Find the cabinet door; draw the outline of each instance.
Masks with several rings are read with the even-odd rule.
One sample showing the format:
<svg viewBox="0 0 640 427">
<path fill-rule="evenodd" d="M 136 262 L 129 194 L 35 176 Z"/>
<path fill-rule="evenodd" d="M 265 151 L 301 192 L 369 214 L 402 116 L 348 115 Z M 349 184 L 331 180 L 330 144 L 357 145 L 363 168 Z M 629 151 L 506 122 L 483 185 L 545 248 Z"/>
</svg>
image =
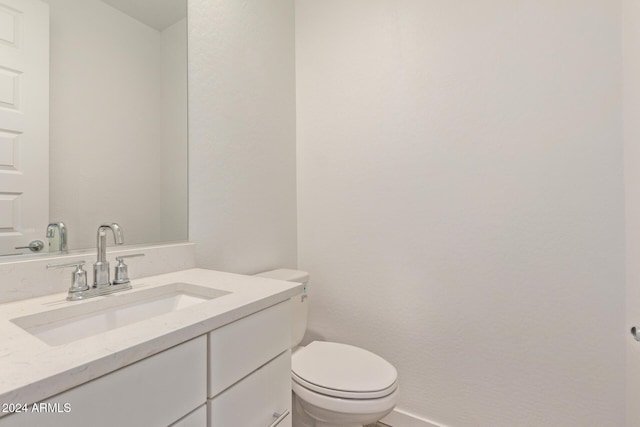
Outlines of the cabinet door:
<svg viewBox="0 0 640 427">
<path fill-rule="evenodd" d="M 253 427 L 282 427 L 291 426 L 291 407 L 291 352 L 287 350 L 270 362 L 208 402 L 208 408 L 210 427 L 228 427 L 232 426 Z"/>
<path fill-rule="evenodd" d="M 212 398 L 284 351 L 290 348 L 291 338 L 290 300 L 278 304 L 241 319 L 211 332 L 209 336 L 209 398 Z"/>
<path fill-rule="evenodd" d="M 48 399 L 38 407 L 42 412 L 19 413 L 0 418 L 0 427 L 22 426 L 27 427 L 114 427 L 146 427 L 168 426 L 206 402 L 206 336 L 202 336 L 162 352 Z"/>
</svg>

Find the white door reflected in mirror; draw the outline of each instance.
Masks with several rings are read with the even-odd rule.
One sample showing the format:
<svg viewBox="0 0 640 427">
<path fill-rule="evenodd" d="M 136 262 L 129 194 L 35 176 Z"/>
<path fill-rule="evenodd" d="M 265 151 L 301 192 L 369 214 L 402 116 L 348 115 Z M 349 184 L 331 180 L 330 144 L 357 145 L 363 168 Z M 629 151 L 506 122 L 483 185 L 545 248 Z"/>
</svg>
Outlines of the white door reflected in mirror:
<svg viewBox="0 0 640 427">
<path fill-rule="evenodd" d="M 0 0 L 0 254 L 31 253 L 29 243 L 44 239 L 46 227 L 49 221 L 49 15 L 48 6 L 39 0 Z"/>
</svg>

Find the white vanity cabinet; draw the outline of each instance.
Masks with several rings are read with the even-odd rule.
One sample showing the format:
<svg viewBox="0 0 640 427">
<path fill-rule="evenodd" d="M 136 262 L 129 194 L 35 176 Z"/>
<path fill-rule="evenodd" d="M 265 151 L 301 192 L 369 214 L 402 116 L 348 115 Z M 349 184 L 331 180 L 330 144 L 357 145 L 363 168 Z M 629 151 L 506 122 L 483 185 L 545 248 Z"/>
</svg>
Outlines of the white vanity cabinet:
<svg viewBox="0 0 640 427">
<path fill-rule="evenodd" d="M 41 413 L 17 413 L 0 418 L 0 427 L 82 427 L 86 426 L 99 427 L 157 427 L 161 426 L 186 427 L 291 427 L 290 344 L 290 304 L 288 300 L 249 315 L 201 336 L 161 352 L 47 399 L 43 404 L 53 404 Z M 52 413 L 53 408 L 61 412 Z"/>
<path fill-rule="evenodd" d="M 0 419 L 0 427 L 30 427 L 37 426 L 68 427 L 159 426 L 167 426 L 180 420 L 204 404 L 206 400 L 207 336 L 202 336 L 174 347 L 52 397 L 42 402 L 42 412 L 32 412 L 33 404 L 28 404 L 29 412 L 13 414 Z"/>
<path fill-rule="evenodd" d="M 291 427 L 291 380 L 290 325 L 291 319 L 290 300 L 281 303 L 239 320 L 209 333 L 209 374 L 208 427 L 272 427 Z"/>
</svg>

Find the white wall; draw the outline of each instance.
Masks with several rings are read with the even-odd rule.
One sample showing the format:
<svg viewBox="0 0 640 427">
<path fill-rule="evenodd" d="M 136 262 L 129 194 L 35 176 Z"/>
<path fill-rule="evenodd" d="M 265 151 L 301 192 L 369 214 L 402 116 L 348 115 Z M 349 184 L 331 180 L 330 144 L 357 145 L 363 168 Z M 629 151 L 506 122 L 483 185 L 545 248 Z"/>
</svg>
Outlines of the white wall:
<svg viewBox="0 0 640 427">
<path fill-rule="evenodd" d="M 197 261 L 199 266 L 233 272 L 252 273 L 281 266 L 296 267 L 295 120 L 294 14 L 293 0 L 189 0 L 189 239 L 197 244 Z"/>
<path fill-rule="evenodd" d="M 101 222 L 117 222 L 123 227 L 126 243 L 159 241 L 160 217 L 149 212 L 160 212 L 160 202 L 160 101 L 160 33 L 97 0 L 51 0 L 51 37 L 50 218 L 54 221 L 64 221 L 69 228 L 69 247 L 74 248 L 95 247 L 96 231 Z"/>
<path fill-rule="evenodd" d="M 640 39 L 640 3 L 634 0 L 623 0 L 623 7 L 623 86 L 625 185 L 626 217 L 626 268 L 627 290 L 627 323 L 625 331 L 629 331 L 632 326 L 640 326 L 640 178 L 640 123 L 638 119 L 640 115 Z M 635 427 L 640 425 L 640 408 L 637 403 L 640 399 L 640 344 L 633 339 L 631 334 L 626 334 L 627 365 L 627 414 L 626 427 Z"/>
<path fill-rule="evenodd" d="M 185 240 L 188 235 L 188 140 L 188 128 L 187 49 L 187 22 L 186 18 L 161 31 L 161 80 L 162 116 L 161 158 L 160 225 L 161 229 L 160 236 L 163 241 Z"/>
<path fill-rule="evenodd" d="M 312 273 L 310 327 L 315 335 L 368 348 L 392 362 L 400 370 L 400 408 L 450 427 L 624 426 L 624 270 L 623 178 L 622 173 L 620 3 L 606 0 L 467 1 L 443 2 L 416 0 L 296 0 L 296 44 L 299 267 Z"/>
</svg>

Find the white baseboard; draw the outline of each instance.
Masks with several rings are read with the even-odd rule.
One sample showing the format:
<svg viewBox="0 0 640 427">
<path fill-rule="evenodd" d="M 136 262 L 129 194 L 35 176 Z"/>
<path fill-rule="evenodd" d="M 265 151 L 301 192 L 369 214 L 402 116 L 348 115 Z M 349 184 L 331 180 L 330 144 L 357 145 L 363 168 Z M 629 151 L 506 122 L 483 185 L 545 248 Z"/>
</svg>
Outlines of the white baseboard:
<svg viewBox="0 0 640 427">
<path fill-rule="evenodd" d="M 393 409 L 395 410 L 380 421 L 380 422 L 388 425 L 394 427 L 445 427 L 444 425 L 438 424 L 417 416 L 413 414 L 407 412 L 401 409 Z"/>
</svg>

